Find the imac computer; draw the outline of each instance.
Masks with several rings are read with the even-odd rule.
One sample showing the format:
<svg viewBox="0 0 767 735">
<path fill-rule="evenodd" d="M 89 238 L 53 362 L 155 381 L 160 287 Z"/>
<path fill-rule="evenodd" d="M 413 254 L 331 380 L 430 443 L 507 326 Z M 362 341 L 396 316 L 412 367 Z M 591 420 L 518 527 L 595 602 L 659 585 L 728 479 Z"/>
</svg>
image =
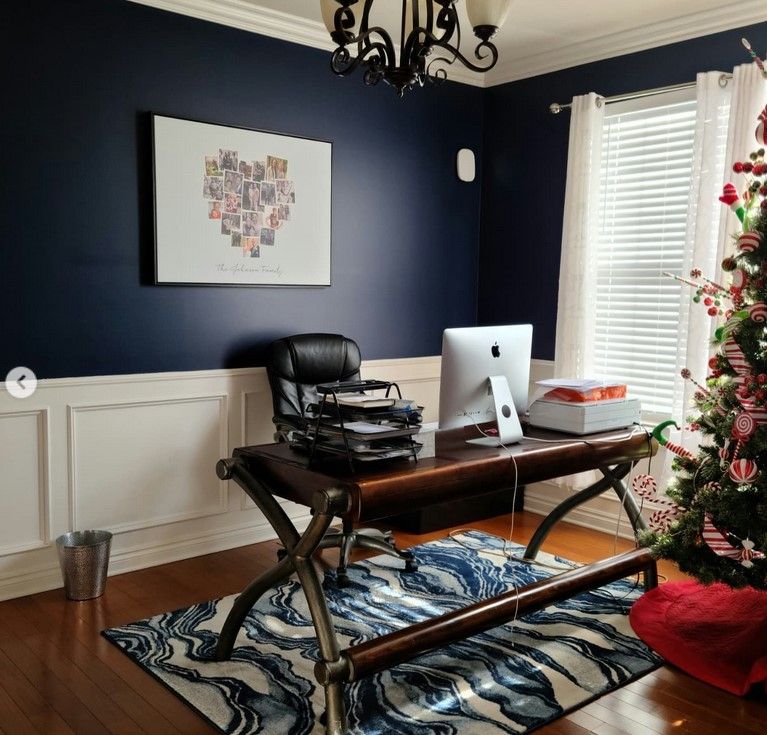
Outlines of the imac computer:
<svg viewBox="0 0 767 735">
<path fill-rule="evenodd" d="M 527 410 L 532 334 L 532 324 L 446 329 L 443 334 L 440 390 L 439 421 L 440 430 L 492 422 L 497 424 L 497 435 L 469 440 L 470 443 L 492 446 L 499 446 L 521 441 L 522 432 L 518 416 Z"/>
</svg>

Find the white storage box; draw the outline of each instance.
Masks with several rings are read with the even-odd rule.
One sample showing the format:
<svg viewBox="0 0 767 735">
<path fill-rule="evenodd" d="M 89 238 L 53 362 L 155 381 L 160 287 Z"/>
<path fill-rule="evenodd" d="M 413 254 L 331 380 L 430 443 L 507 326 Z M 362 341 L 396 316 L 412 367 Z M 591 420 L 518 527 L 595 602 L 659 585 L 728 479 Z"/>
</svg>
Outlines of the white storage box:
<svg viewBox="0 0 767 735">
<path fill-rule="evenodd" d="M 581 403 L 570 403 L 558 401 L 537 400 L 530 406 L 529 423 L 532 426 L 581 435 L 626 427 L 640 421 L 641 406 L 639 399 L 622 399 Z"/>
</svg>

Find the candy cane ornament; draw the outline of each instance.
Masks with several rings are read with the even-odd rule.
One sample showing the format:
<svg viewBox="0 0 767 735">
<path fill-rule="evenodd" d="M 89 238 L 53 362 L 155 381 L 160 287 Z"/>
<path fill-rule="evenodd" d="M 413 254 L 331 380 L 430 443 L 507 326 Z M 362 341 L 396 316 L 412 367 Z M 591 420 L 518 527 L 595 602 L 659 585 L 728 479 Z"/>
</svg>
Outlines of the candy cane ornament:
<svg viewBox="0 0 767 735">
<path fill-rule="evenodd" d="M 677 518 L 681 511 L 680 507 L 672 500 L 657 495 L 657 482 L 652 476 L 645 474 L 639 474 L 632 479 L 632 489 L 636 495 L 661 507 L 656 510 L 649 518 L 648 525 L 651 530 L 662 533 L 667 531 L 672 522 Z"/>
<path fill-rule="evenodd" d="M 659 444 L 681 458 L 694 462 L 697 462 L 694 454 L 680 445 L 670 441 L 664 436 L 663 431 L 668 427 L 673 425 L 679 431 L 679 427 L 674 420 L 668 420 L 657 425 L 653 430 L 651 434 L 653 438 L 657 440 Z"/>
</svg>

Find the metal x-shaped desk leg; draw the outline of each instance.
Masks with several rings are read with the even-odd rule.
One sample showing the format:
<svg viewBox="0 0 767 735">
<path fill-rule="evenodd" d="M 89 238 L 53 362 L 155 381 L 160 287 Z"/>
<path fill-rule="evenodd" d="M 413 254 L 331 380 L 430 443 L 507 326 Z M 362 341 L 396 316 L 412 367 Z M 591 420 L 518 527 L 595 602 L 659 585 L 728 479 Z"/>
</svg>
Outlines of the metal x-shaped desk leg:
<svg viewBox="0 0 767 735">
<path fill-rule="evenodd" d="M 621 501 L 635 532 L 646 529 L 646 524 L 640 512 L 636 498 L 632 492 L 622 481 L 630 471 L 633 464 L 629 462 L 616 465 L 613 469 L 603 466 L 599 468 L 603 475 L 601 479 L 584 489 L 567 498 L 554 508 L 544 519 L 536 530 L 526 548 L 524 555 L 524 559 L 534 559 L 540 550 L 541 546 L 552 529 L 563 517 L 576 507 L 604 492 L 612 486 Z"/>
<path fill-rule="evenodd" d="M 262 511 L 282 542 L 287 554 L 276 566 L 259 576 L 239 595 L 222 628 L 216 650 L 216 660 L 228 660 L 231 656 L 237 635 L 247 615 L 263 593 L 296 571 L 306 598 L 318 640 L 322 661 L 318 662 L 315 670 L 330 671 L 341 665 L 340 648 L 319 577 L 311 559 L 335 517 L 344 515 L 349 509 L 349 494 L 341 489 L 330 489 L 316 492 L 313 498 L 313 516 L 305 532 L 301 535 L 265 484 L 249 473 L 243 463 L 234 458 L 219 461 L 216 474 L 223 480 L 234 479 Z M 329 735 L 343 735 L 348 731 L 343 700 L 343 684 L 323 677 L 322 684 L 325 692 L 326 706 L 326 730 Z"/>
</svg>

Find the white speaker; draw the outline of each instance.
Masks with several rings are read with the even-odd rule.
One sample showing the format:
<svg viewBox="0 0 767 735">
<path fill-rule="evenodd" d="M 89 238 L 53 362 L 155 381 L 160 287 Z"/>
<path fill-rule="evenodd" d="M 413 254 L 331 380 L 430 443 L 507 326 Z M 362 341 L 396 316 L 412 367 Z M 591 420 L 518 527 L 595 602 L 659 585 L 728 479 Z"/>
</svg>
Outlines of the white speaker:
<svg viewBox="0 0 767 735">
<path fill-rule="evenodd" d="M 476 169 L 475 156 L 472 150 L 467 148 L 463 148 L 458 151 L 456 163 L 457 169 L 457 174 L 460 181 L 467 182 L 473 182 L 476 176 Z"/>
</svg>

